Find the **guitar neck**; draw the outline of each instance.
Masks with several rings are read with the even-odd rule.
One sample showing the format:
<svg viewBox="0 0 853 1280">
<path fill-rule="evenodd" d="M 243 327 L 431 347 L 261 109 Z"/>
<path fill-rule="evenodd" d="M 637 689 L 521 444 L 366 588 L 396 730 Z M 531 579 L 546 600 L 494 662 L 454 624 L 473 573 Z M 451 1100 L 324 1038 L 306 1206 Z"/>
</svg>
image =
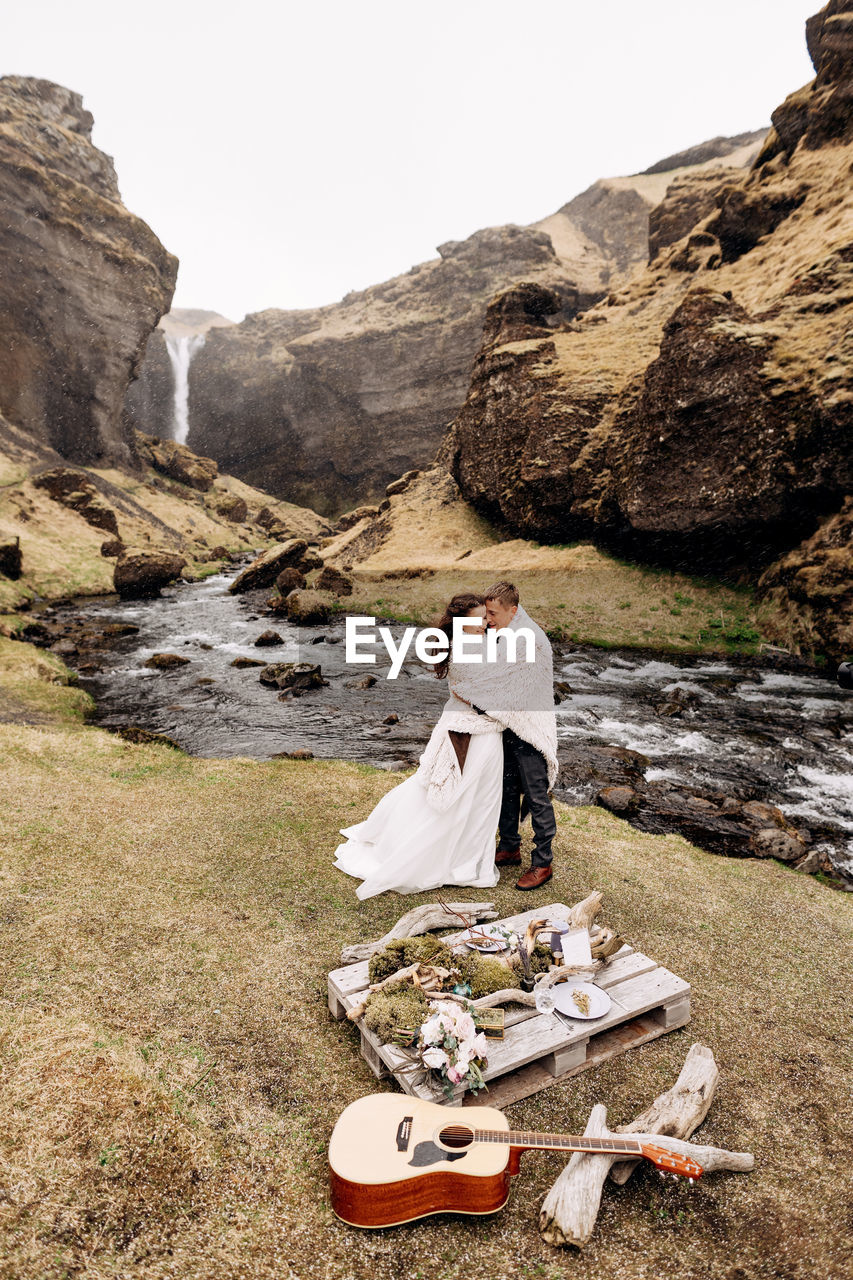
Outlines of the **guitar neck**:
<svg viewBox="0 0 853 1280">
<path fill-rule="evenodd" d="M 627 1138 L 601 1138 L 518 1130 L 498 1131 L 474 1129 L 473 1133 L 475 1141 L 507 1145 L 521 1149 L 559 1150 L 592 1154 L 622 1155 L 637 1157 L 643 1156 L 643 1148 L 638 1141 Z"/>
</svg>

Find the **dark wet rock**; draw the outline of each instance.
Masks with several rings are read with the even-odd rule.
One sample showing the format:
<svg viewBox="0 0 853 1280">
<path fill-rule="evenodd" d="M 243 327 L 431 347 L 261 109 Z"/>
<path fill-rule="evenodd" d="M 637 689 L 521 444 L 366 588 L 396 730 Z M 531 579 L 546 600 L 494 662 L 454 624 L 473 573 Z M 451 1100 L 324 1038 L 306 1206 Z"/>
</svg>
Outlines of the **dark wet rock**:
<svg viewBox="0 0 853 1280">
<path fill-rule="evenodd" d="M 287 663 L 268 664 L 259 674 L 258 679 L 262 684 L 284 690 L 302 690 L 323 687 L 322 669 L 319 665 L 310 663 Z"/>
<path fill-rule="evenodd" d="M 117 592 L 122 598 L 145 598 L 159 595 L 161 588 L 176 580 L 187 563 L 184 557 L 178 554 L 162 551 L 125 553 L 119 557 L 114 570 L 114 585 Z"/>
<path fill-rule="evenodd" d="M 366 690 L 373 687 L 377 682 L 377 678 L 372 675 L 368 674 L 354 681 L 350 682 L 347 687 L 360 690 Z"/>
<path fill-rule="evenodd" d="M 562 681 L 554 682 L 554 699 L 555 705 L 561 704 L 567 697 L 571 696 L 572 690 L 570 685 L 566 682 Z"/>
<path fill-rule="evenodd" d="M 268 665 L 264 660 L 251 658 L 243 656 L 238 656 L 229 664 L 233 667 L 239 669 L 244 669 L 256 667 L 265 667 Z"/>
<path fill-rule="evenodd" d="M 190 659 L 182 656 L 171 653 L 156 653 L 144 662 L 144 666 L 150 668 L 158 670 L 168 670 L 189 664 Z"/>
<path fill-rule="evenodd" d="M 101 557 L 109 558 L 116 558 L 122 554 L 125 550 L 124 544 L 120 538 L 115 538 L 104 541 L 101 545 L 100 550 Z"/>
<path fill-rule="evenodd" d="M 136 624 L 124 622 L 125 623 L 114 622 L 104 624 L 100 629 L 100 634 L 106 638 L 113 639 L 138 634 L 141 628 Z"/>
<path fill-rule="evenodd" d="M 304 573 L 295 566 L 291 565 L 284 568 L 275 579 L 275 586 L 280 593 L 282 597 L 286 597 L 291 590 L 305 588 L 307 584 Z"/>
<path fill-rule="evenodd" d="M 288 619 L 296 625 L 316 625 L 328 622 L 330 615 L 330 610 L 328 605 L 318 593 L 310 590 L 295 590 L 290 592 L 286 598 L 287 614 Z"/>
<path fill-rule="evenodd" d="M 272 586 L 283 569 L 290 567 L 301 569 L 308 550 L 308 543 L 303 539 L 292 538 L 281 545 L 267 549 L 242 571 L 227 588 L 232 595 L 248 591 Z"/>
<path fill-rule="evenodd" d="M 656 834 L 677 832 L 696 845 L 713 853 L 737 857 L 775 857 L 787 862 L 794 862 L 806 856 L 807 848 L 801 834 L 784 816 L 776 806 L 760 801 L 740 801 L 717 792 L 702 792 L 687 786 L 661 782 L 646 783 L 638 780 L 635 786 L 625 785 L 602 788 L 596 800 L 601 806 L 627 819 L 638 829 Z"/>
<path fill-rule="evenodd" d="M 324 591 L 329 591 L 339 596 L 348 596 L 352 594 L 353 588 L 353 582 L 351 578 L 336 566 L 326 565 L 322 570 L 313 583 L 314 589 Z"/>
<path fill-rule="evenodd" d="M 394 725 L 399 723 L 399 716 L 396 712 L 392 712 L 382 720 L 382 725 Z"/>
<path fill-rule="evenodd" d="M 631 786 L 616 786 L 605 787 L 599 792 L 598 803 L 603 807 L 615 813 L 622 814 L 637 808 L 640 800 L 639 794 Z"/>
<path fill-rule="evenodd" d="M 307 749 L 302 748 L 298 748 L 292 751 L 287 751 L 276 753 L 270 758 L 277 759 L 312 760 L 315 758 L 313 752 Z"/>
<path fill-rule="evenodd" d="M 231 562 L 233 558 L 227 548 L 222 545 L 217 545 L 210 550 L 205 558 L 207 562 L 220 561 Z"/>
<path fill-rule="evenodd" d="M 218 464 L 211 458 L 197 455 L 184 445 L 170 439 L 162 439 L 136 431 L 135 435 L 140 458 L 160 473 L 180 483 L 202 492 L 209 491 L 218 475 Z"/>
<path fill-rule="evenodd" d="M 139 745 L 163 745 L 177 751 L 183 751 L 179 744 L 173 739 L 165 735 L 153 732 L 137 726 L 107 726 L 109 731 L 129 742 Z"/>
<path fill-rule="evenodd" d="M 693 691 L 681 688 L 675 688 L 661 701 L 653 703 L 655 713 L 661 717 L 672 718 L 680 717 L 685 711 L 699 703 L 699 698 Z"/>
<path fill-rule="evenodd" d="M 261 633 L 253 642 L 256 647 L 265 647 L 279 645 L 284 642 L 280 634 L 274 630 L 268 629 Z"/>
<path fill-rule="evenodd" d="M 29 622 L 20 629 L 17 634 L 24 641 L 39 647 L 48 647 L 56 638 L 52 630 L 43 623 L 39 622 Z"/>
<path fill-rule="evenodd" d="M 12 541 L 0 543 L 0 574 L 14 581 L 20 578 L 22 570 L 22 556 L 20 544 L 20 539 L 17 535 Z"/>
<path fill-rule="evenodd" d="M 652 764 L 648 757 L 624 747 L 612 745 L 600 745 L 592 742 L 574 743 L 569 738 L 560 742 L 560 770 L 557 782 L 557 789 L 569 792 L 580 802 L 591 802 L 603 785 L 622 786 L 634 786 L 642 783 L 644 771 Z"/>
</svg>

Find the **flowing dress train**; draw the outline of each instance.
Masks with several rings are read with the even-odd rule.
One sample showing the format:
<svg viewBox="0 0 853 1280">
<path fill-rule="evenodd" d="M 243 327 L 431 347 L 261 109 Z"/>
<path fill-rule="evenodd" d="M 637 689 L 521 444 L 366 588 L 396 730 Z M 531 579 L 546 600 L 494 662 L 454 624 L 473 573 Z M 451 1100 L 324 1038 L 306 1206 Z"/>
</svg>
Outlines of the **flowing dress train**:
<svg viewBox="0 0 853 1280">
<path fill-rule="evenodd" d="M 440 810 L 431 802 L 423 768 L 384 795 L 364 821 L 339 831 L 347 840 L 335 849 L 335 867 L 363 881 L 355 891 L 360 900 L 391 890 L 401 894 L 416 893 L 444 886 L 495 887 L 500 877 L 495 865 L 495 836 L 502 798 L 503 760 L 502 736 L 497 725 L 494 732 L 472 733 L 461 775 L 453 789 L 453 801 Z M 440 721 L 433 733 L 445 732 Z"/>
</svg>

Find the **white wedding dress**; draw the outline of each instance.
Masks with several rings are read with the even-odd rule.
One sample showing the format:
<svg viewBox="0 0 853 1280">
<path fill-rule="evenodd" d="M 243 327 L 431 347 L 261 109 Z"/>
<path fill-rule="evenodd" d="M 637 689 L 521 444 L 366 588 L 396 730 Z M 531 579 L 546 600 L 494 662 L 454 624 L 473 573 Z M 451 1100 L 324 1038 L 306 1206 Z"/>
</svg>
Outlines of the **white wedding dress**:
<svg viewBox="0 0 853 1280">
<path fill-rule="evenodd" d="M 494 731 L 476 732 L 487 727 L 483 719 L 468 711 L 480 725 L 473 724 L 464 766 L 453 787 L 451 803 L 433 804 L 424 767 L 384 795 L 364 822 L 339 830 L 347 839 L 335 849 L 335 867 L 363 881 L 355 891 L 359 900 L 388 891 L 411 894 L 447 886 L 495 887 L 500 877 L 495 865 L 495 837 L 502 797 L 503 759 L 501 726 L 493 724 Z M 430 747 L 446 732 L 445 724 L 458 729 L 464 725 L 465 707 L 454 699 L 444 709 L 452 715 L 449 721 L 444 714 L 434 729 Z"/>
</svg>

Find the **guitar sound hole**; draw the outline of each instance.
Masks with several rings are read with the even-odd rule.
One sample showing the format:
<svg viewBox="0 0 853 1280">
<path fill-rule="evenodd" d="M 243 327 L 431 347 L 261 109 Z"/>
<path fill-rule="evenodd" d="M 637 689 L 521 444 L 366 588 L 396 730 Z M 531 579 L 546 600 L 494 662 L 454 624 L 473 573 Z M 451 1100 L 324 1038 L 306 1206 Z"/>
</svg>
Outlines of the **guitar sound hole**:
<svg viewBox="0 0 853 1280">
<path fill-rule="evenodd" d="M 452 1149 L 460 1149 L 470 1146 L 473 1140 L 473 1130 L 460 1125 L 450 1125 L 441 1130 L 439 1136 L 443 1145 Z"/>
</svg>

